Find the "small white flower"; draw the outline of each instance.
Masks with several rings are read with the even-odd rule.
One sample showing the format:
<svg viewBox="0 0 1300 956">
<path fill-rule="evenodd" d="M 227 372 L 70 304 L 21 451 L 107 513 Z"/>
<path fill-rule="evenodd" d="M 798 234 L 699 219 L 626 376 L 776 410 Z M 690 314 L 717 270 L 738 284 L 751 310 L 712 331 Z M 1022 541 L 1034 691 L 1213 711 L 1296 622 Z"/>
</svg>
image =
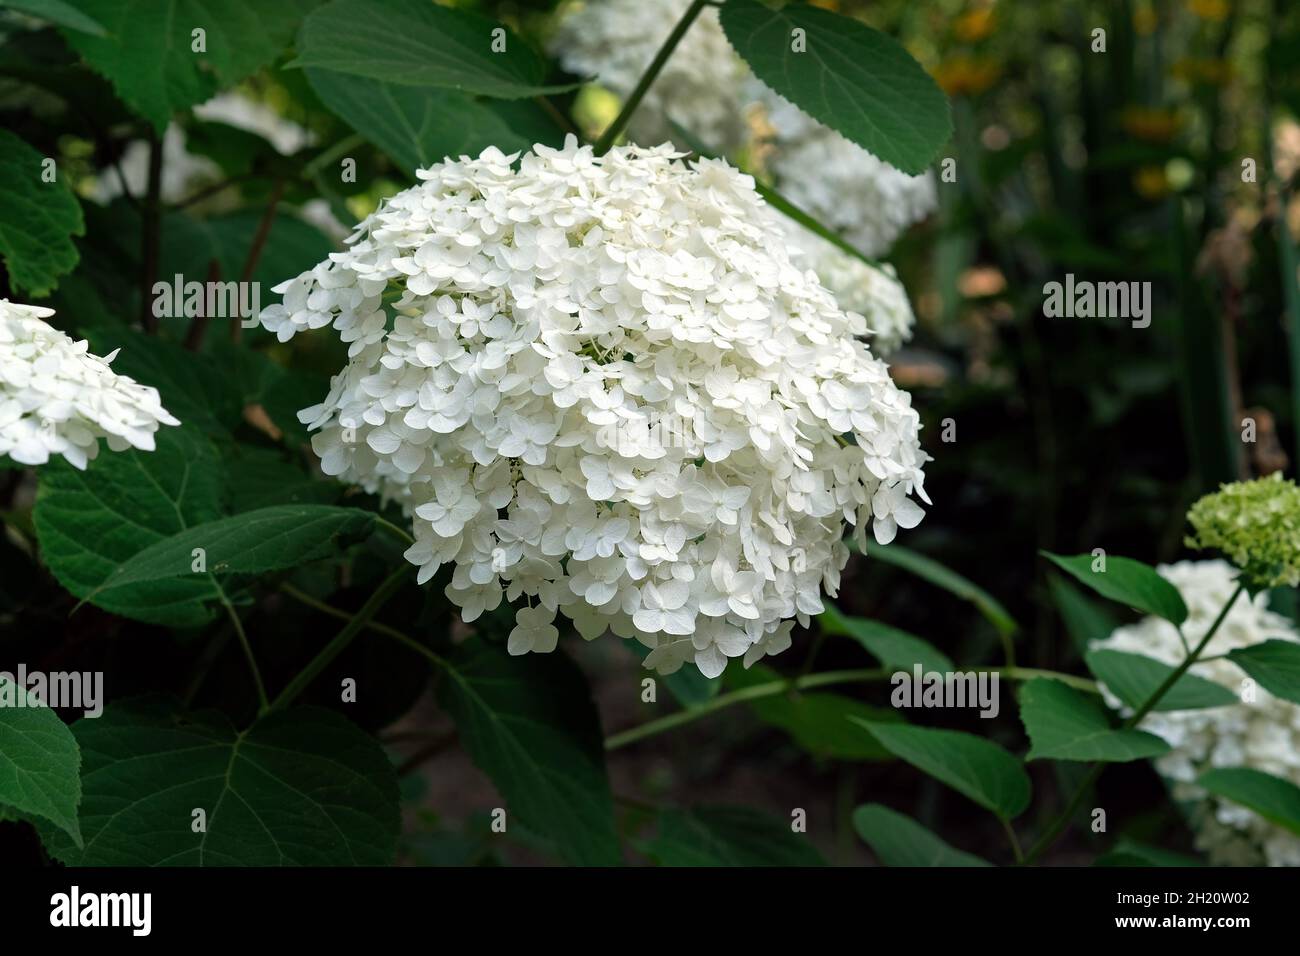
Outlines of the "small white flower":
<svg viewBox="0 0 1300 956">
<path fill-rule="evenodd" d="M 530 607 L 520 607 L 516 614 L 516 625 L 509 634 L 507 645 L 508 653 L 512 655 L 522 655 L 529 652 L 546 653 L 554 650 L 557 645 L 559 633 L 553 624 L 554 612 L 542 606 Z"/>
<path fill-rule="evenodd" d="M 152 452 L 158 426 L 180 424 L 162 407 L 158 391 L 112 371 L 109 364 L 117 353 L 102 358 L 89 353 L 86 340 L 77 341 L 45 322 L 54 310 L 0 300 L 0 453 L 24 465 L 44 465 L 51 455 L 61 455 L 79 470 L 98 455 L 100 438 L 105 438 L 110 449 L 118 452 L 132 447 Z"/>
</svg>

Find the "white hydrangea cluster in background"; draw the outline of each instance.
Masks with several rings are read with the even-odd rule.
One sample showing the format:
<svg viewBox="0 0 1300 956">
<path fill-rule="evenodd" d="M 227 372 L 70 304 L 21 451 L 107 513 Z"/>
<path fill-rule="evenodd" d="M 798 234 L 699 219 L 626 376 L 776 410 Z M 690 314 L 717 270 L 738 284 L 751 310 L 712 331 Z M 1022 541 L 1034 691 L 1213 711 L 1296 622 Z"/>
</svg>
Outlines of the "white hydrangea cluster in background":
<svg viewBox="0 0 1300 956">
<path fill-rule="evenodd" d="M 873 266 L 783 215 L 774 213 L 775 226 L 784 231 L 792 260 L 799 265 L 813 270 L 822 284 L 833 293 L 840 306 L 847 311 L 858 312 L 865 316 L 870 335 L 869 344 L 873 353 L 881 357 L 888 357 L 912 337 L 915 318 L 909 298 L 892 265 Z"/>
<path fill-rule="evenodd" d="M 154 435 L 160 425 L 180 424 L 162 407 L 158 391 L 112 371 L 109 364 L 115 354 L 102 358 L 89 353 L 87 341 L 76 341 L 44 321 L 54 310 L 0 300 L 0 454 L 24 465 L 44 465 L 51 455 L 60 455 L 80 470 L 98 455 L 100 438 L 106 438 L 110 450 L 154 450 Z"/>
<path fill-rule="evenodd" d="M 425 582 L 445 563 L 455 566 L 448 594 L 468 622 L 506 599 L 527 598 L 508 643 L 512 653 L 553 649 L 557 609 L 589 640 L 609 630 L 653 648 L 646 663 L 666 674 L 691 661 L 712 677 L 733 657 L 747 664 L 789 646 L 792 622 L 822 611 L 822 590 L 833 596 L 849 552 L 842 539 L 846 520 L 884 542 L 921 521 L 924 495 L 918 414 L 862 340 L 866 319 L 841 309 L 812 273 L 793 264 L 752 179 L 719 160 L 683 164 L 671 148 L 616 148 L 600 158 L 571 138 L 561 151 L 538 146 L 518 162 L 494 149 L 422 170 L 419 184 L 389 199 L 357 229 L 346 250 L 277 288 L 285 302 L 264 309 L 261 321 L 283 341 L 302 329 L 332 326 L 351 349 L 323 404 L 302 411 L 325 471 L 399 501 L 412 517 L 416 542 L 407 553 Z"/>
<path fill-rule="evenodd" d="M 786 199 L 839 234 L 868 257 L 884 255 L 903 231 L 931 214 L 937 208 L 937 190 L 932 172 L 914 176 L 903 173 L 817 121 L 754 80 L 755 98 L 761 103 L 772 132 L 767 166 Z"/>
<path fill-rule="evenodd" d="M 630 139 L 644 143 L 661 143 L 674 139 L 671 119 L 713 148 L 728 152 L 744 144 L 749 130 L 745 117 L 747 67 L 732 49 L 719 23 L 717 9 L 710 7 L 701 11 L 646 94 L 628 127 Z M 594 77 L 601 86 L 624 98 L 629 96 L 671 31 L 688 8 L 692 0 L 578 0 L 567 5 L 548 48 L 566 70 L 580 77 Z"/>
<path fill-rule="evenodd" d="M 1300 707 L 1256 687 L 1255 700 L 1217 708 L 1151 713 L 1139 725 L 1167 741 L 1173 749 L 1155 761 L 1158 771 L 1173 782 L 1174 798 L 1194 803 L 1191 823 L 1196 830 L 1198 847 L 1216 864 L 1300 866 L 1300 838 L 1240 805 L 1213 797 L 1194 783 L 1200 773 L 1213 767 L 1248 767 L 1300 784 Z M 1178 588 L 1190 612 L 1183 631 L 1192 647 L 1200 641 L 1236 587 L 1235 568 L 1218 560 L 1160 566 L 1159 572 Z M 1289 619 L 1267 610 L 1267 594 L 1251 599 L 1243 593 L 1203 652 L 1203 656 L 1216 656 L 1270 639 L 1300 641 Z M 1107 639 L 1092 645 L 1144 655 L 1174 666 L 1184 658 L 1183 646 L 1172 623 L 1150 616 L 1136 624 L 1120 628 Z M 1219 683 L 1239 694 L 1246 675 L 1228 659 L 1194 663 L 1189 673 Z M 1103 687 L 1108 703 L 1117 707 L 1120 702 Z"/>
</svg>

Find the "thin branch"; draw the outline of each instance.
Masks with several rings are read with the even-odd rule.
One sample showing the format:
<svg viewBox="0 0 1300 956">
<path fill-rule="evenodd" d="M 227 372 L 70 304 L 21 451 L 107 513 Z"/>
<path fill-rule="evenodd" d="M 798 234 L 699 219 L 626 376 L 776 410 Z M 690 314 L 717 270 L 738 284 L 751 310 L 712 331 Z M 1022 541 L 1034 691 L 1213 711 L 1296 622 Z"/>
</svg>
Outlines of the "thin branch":
<svg viewBox="0 0 1300 956">
<path fill-rule="evenodd" d="M 141 302 L 141 323 L 147 334 L 156 334 L 159 327 L 158 319 L 153 310 L 153 289 L 156 282 L 159 265 L 161 244 L 161 200 L 162 144 L 156 132 L 151 129 L 149 136 L 149 160 L 147 193 L 142 207 Z"/>
</svg>

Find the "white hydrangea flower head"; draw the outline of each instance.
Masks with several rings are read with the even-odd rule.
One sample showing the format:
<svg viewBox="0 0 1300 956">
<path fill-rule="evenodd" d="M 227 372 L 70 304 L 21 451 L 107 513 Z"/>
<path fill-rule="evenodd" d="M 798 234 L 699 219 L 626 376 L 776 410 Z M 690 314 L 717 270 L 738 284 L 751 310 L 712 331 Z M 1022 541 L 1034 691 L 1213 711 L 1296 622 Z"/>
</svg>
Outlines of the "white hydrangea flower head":
<svg viewBox="0 0 1300 956">
<path fill-rule="evenodd" d="M 916 320 L 909 298 L 893 266 L 885 263 L 875 267 L 783 215 L 778 214 L 773 217 L 776 225 L 785 232 L 792 261 L 815 272 L 822 285 L 834 294 L 840 306 L 847 311 L 861 313 L 866 319 L 870 336 L 869 345 L 872 352 L 881 357 L 888 357 L 911 339 Z"/>
<path fill-rule="evenodd" d="M 867 320 L 840 307 L 811 271 L 793 265 L 752 179 L 719 160 L 685 164 L 671 146 L 616 148 L 600 158 L 570 137 L 562 150 L 538 146 L 518 161 L 494 148 L 418 172 L 419 184 L 390 198 L 358 227 L 344 251 L 275 289 L 285 300 L 262 311 L 263 324 L 284 340 L 303 330 L 331 326 L 350 347 L 350 358 L 321 404 L 301 412 L 325 471 L 399 501 L 412 518 L 415 543 L 406 553 L 424 583 L 444 564 L 455 567 L 447 593 L 468 622 L 506 600 L 526 599 L 507 647 L 514 653 L 552 650 L 558 610 L 589 640 L 609 630 L 652 648 L 647 664 L 667 673 L 690 661 L 711 677 L 739 656 L 747 664 L 789 646 L 792 625 L 822 611 L 822 589 L 834 597 L 845 562 L 844 522 L 884 543 L 922 519 L 923 464 L 917 412 L 861 338 Z"/>
<path fill-rule="evenodd" d="M 749 132 L 745 115 L 748 69 L 725 37 L 715 8 L 709 7 L 698 15 L 649 89 L 629 124 L 628 133 L 634 141 L 659 143 L 676 139 L 669 120 L 674 121 L 713 148 L 726 153 L 743 144 Z M 624 98 L 629 96 L 665 40 L 690 5 L 690 0 L 578 0 L 567 5 L 548 48 L 566 70 L 578 76 L 594 77 L 601 86 Z"/>
<path fill-rule="evenodd" d="M 116 353 L 102 358 L 89 353 L 87 341 L 77 341 L 45 322 L 54 310 L 0 300 L 0 454 L 24 465 L 44 465 L 52 455 L 60 455 L 80 470 L 98 455 L 100 438 L 106 438 L 110 450 L 121 451 L 132 447 L 152 451 L 158 426 L 180 424 L 162 407 L 158 391 L 112 371 L 109 365 Z"/>
<path fill-rule="evenodd" d="M 1191 822 L 1196 831 L 1197 845 L 1217 865 L 1300 865 L 1300 838 L 1243 807 L 1208 794 L 1194 782 L 1201 772 L 1214 767 L 1248 767 L 1300 784 L 1300 707 L 1256 687 L 1254 700 L 1208 709 L 1150 713 L 1139 727 L 1165 739 L 1173 749 L 1155 760 L 1156 769 L 1172 782 L 1174 798 L 1193 804 Z M 1183 630 L 1190 645 L 1197 645 L 1236 588 L 1236 570 L 1224 561 L 1180 562 L 1157 570 L 1178 589 L 1190 611 Z M 1240 596 L 1202 655 L 1217 656 L 1267 640 L 1300 641 L 1290 620 L 1268 610 L 1266 593 L 1254 597 Z M 1122 628 L 1091 646 L 1145 655 L 1171 665 L 1178 665 L 1185 655 L 1176 629 L 1168 622 L 1154 616 Z M 1194 663 L 1189 673 L 1226 686 L 1239 696 L 1246 674 L 1228 659 Z M 1119 700 L 1103 687 L 1107 702 L 1118 708 Z"/>
<path fill-rule="evenodd" d="M 755 81 L 752 85 L 753 98 L 762 105 L 772 134 L 766 165 L 783 197 L 845 238 L 852 245 L 871 258 L 885 254 L 902 232 L 937 209 L 937 190 L 932 172 L 912 176 L 900 171 L 808 116 L 788 101 Z"/>
</svg>

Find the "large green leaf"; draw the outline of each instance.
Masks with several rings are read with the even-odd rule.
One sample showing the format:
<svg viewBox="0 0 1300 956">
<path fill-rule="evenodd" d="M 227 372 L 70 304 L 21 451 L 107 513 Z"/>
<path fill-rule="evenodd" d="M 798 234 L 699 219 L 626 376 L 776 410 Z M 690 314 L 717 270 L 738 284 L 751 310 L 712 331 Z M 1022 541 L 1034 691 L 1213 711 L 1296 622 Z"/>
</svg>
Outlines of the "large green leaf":
<svg viewBox="0 0 1300 956">
<path fill-rule="evenodd" d="M 1300 703 L 1300 642 L 1273 639 L 1229 652 L 1228 658 L 1244 670 L 1271 694 L 1294 703 Z"/>
<path fill-rule="evenodd" d="M 173 114 L 208 100 L 221 88 L 232 86 L 275 59 L 289 42 L 303 14 L 315 7 L 320 0 L 279 0 L 273 3 L 245 0 L 67 0 L 71 5 L 107 28 L 107 36 L 94 36 L 83 32 L 65 31 L 66 40 L 95 70 L 110 81 L 121 98 L 162 133 Z M 194 29 L 205 30 L 205 52 L 192 52 Z"/>
<path fill-rule="evenodd" d="M 971 602 L 990 623 L 1001 633 L 1008 636 L 1014 635 L 1018 629 L 1017 624 L 1003 606 L 993 596 L 966 578 L 934 560 L 900 545 L 882 546 L 871 542 L 864 552 L 871 558 L 883 561 L 907 571 L 964 600 Z"/>
<path fill-rule="evenodd" d="M 546 62 L 517 36 L 496 21 L 477 14 L 418 0 L 332 0 L 304 20 L 297 42 L 298 57 L 291 66 L 320 68 L 400 84 L 451 89 L 463 92 L 505 98 L 526 98 L 570 87 L 545 86 Z M 493 52 L 494 43 L 506 45 L 503 51 Z"/>
<path fill-rule="evenodd" d="M 110 705 L 99 719 L 82 719 L 72 726 L 83 755 L 81 823 L 84 850 L 57 836 L 46 840 L 52 855 L 72 866 L 383 865 L 393 862 L 399 826 L 398 791 L 395 769 L 377 742 L 341 716 L 318 708 L 302 708 L 263 717 L 239 733 L 224 715 L 209 711 L 178 717 L 164 702 L 153 700 Z M 206 826 L 196 833 L 195 810 L 203 810 Z"/>
<path fill-rule="evenodd" d="M 1108 712 L 1096 697 L 1050 679 L 1036 678 L 1023 685 L 1019 693 L 1020 715 L 1032 745 L 1026 760 L 1045 759 L 1124 762 L 1156 756 L 1169 750 L 1169 745 L 1158 737 L 1141 731 L 1112 728 Z"/>
<path fill-rule="evenodd" d="M 1082 654 L 1093 642 L 1107 639 L 1120 624 L 1104 605 L 1091 600 L 1078 588 L 1059 575 L 1051 572 L 1048 576 L 1049 587 L 1055 604 L 1075 648 Z"/>
<path fill-rule="evenodd" d="M 0 808 L 7 808 L 23 816 L 35 816 L 47 820 L 64 831 L 79 846 L 82 838 L 78 827 L 77 808 L 81 798 L 80 755 L 74 735 L 58 716 L 7 676 L 0 678 Z"/>
<path fill-rule="evenodd" d="M 806 752 L 831 759 L 848 760 L 888 760 L 892 756 L 872 738 L 849 722 L 849 716 L 868 721 L 899 721 L 903 718 L 896 709 L 873 707 L 842 695 L 824 692 L 787 692 L 749 700 L 747 705 L 761 720 L 788 733 Z M 727 671 L 729 685 L 739 688 L 774 682 L 783 679 L 777 672 L 759 663 L 747 670 L 732 667 Z"/>
<path fill-rule="evenodd" d="M 56 171 L 56 181 L 47 183 L 42 178 L 44 157 L 29 145 L 6 130 L 0 130 L 0 253 L 12 288 L 38 298 L 48 295 L 55 287 L 59 278 L 73 269 L 80 257 L 71 237 L 84 234 L 84 223 L 80 205 L 68 187 L 62 171 Z"/>
<path fill-rule="evenodd" d="M 1104 570 L 1093 571 L 1093 565 L 1098 559 L 1089 554 L 1068 557 L 1042 552 L 1047 559 L 1102 596 L 1149 614 L 1154 614 L 1179 626 L 1186 620 L 1188 612 L 1185 604 L 1177 589 L 1153 568 L 1139 561 L 1119 556 L 1105 556 Z"/>
<path fill-rule="evenodd" d="M 826 633 L 851 636 L 887 668 L 910 671 L 919 663 L 925 672 L 947 672 L 955 669 L 951 659 L 923 639 L 873 620 L 846 616 L 829 604 L 818 620 Z"/>
<path fill-rule="evenodd" d="M 880 804 L 867 804 L 857 808 L 852 815 L 855 831 L 872 849 L 883 865 L 894 867 L 983 867 L 992 866 L 987 861 L 954 848 L 927 829 L 906 816 Z"/>
<path fill-rule="evenodd" d="M 481 100 L 465 94 L 429 86 L 413 86 L 365 78 L 312 67 L 306 71 L 310 84 L 322 101 L 337 116 L 396 161 L 408 173 L 460 155 L 476 156 L 491 145 L 507 153 L 530 150 L 536 142 L 554 146 L 563 134 L 538 105 L 527 101 Z"/>
<path fill-rule="evenodd" d="M 614 826 L 612 797 L 605 769 L 600 723 L 584 678 L 574 664 L 559 652 L 516 659 L 480 638 L 462 644 L 449 655 L 437 678 L 436 691 L 440 703 L 455 721 L 462 743 L 472 759 L 493 781 L 522 826 L 554 841 L 558 851 L 575 864 L 612 865 L 622 861 Z"/>
<path fill-rule="evenodd" d="M 1030 801 L 1031 783 L 1020 761 L 997 744 L 968 733 L 919 727 L 898 723 L 867 722 L 852 718 L 896 756 L 956 790 L 1003 819 L 1011 819 L 1022 813 Z"/>
<path fill-rule="evenodd" d="M 341 544 L 361 539 L 373 530 L 375 515 L 370 511 L 317 504 L 293 504 L 272 506 L 192 526 L 155 543 L 130 557 L 109 574 L 92 600 L 115 590 L 170 580 L 233 574 L 256 574 L 293 568 L 332 555 Z M 205 571 L 194 571 L 195 551 L 202 549 Z"/>
<path fill-rule="evenodd" d="M 10 9 L 20 11 L 53 24 L 85 32 L 97 36 L 104 36 L 106 32 L 102 25 L 79 10 L 66 0 L 0 0 L 0 9 Z"/>
<path fill-rule="evenodd" d="M 953 132 L 948 100 L 932 79 L 899 43 L 853 19 L 799 3 L 774 9 L 754 0 L 730 0 L 721 6 L 720 19 L 728 39 L 759 79 L 805 112 L 904 172 L 918 174 L 933 160 Z"/>
<path fill-rule="evenodd" d="M 751 808 L 718 806 L 666 811 L 660 816 L 658 833 L 643 849 L 662 866 L 691 867 L 769 867 L 809 867 L 825 865 L 825 861 L 806 835 L 794 832 L 790 823 Z"/>
<path fill-rule="evenodd" d="M 220 513 L 221 472 L 219 456 L 209 441 L 185 428 L 167 427 L 158 432 L 156 450 L 102 454 L 82 472 L 59 460 L 43 468 L 34 519 L 44 561 L 61 584 L 79 598 L 94 594 L 114 571 L 146 548 L 185 529 L 217 518 Z M 128 586 L 97 594 L 93 602 L 106 610 L 153 623 L 181 626 L 201 625 L 213 616 L 201 601 L 212 594 L 211 581 L 191 578 L 177 578 Z"/>
<path fill-rule="evenodd" d="M 1266 819 L 1300 836 L 1300 788 L 1291 782 L 1251 768 L 1217 768 L 1205 772 L 1198 779 L 1198 783 L 1209 792 L 1244 806 Z"/>
<path fill-rule="evenodd" d="M 1086 656 L 1087 665 L 1097 679 L 1130 708 L 1136 710 L 1149 699 L 1174 669 L 1159 661 L 1140 655 L 1103 648 L 1089 652 Z M 1186 672 L 1165 694 L 1153 709 L 1157 712 L 1208 708 L 1229 705 L 1239 702 L 1235 694 L 1224 686 Z"/>
</svg>

